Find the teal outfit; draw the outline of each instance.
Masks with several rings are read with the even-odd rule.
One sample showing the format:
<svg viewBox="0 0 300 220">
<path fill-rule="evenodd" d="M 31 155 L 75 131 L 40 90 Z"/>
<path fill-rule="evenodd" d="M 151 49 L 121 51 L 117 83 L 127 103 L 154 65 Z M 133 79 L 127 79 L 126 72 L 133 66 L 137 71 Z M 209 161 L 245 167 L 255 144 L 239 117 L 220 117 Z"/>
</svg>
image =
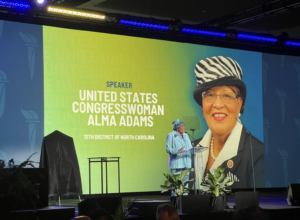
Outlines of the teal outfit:
<svg viewBox="0 0 300 220">
<path fill-rule="evenodd" d="M 182 139 L 177 131 L 172 131 L 174 132 L 169 133 L 167 137 L 166 144 L 166 150 L 168 154 L 169 152 L 169 169 L 173 170 L 174 169 L 187 169 L 191 168 L 191 155 L 190 151 L 179 154 L 178 150 L 184 147 L 187 149 L 191 149 L 192 147 L 188 134 L 184 133 L 183 132 L 183 137 Z"/>
<path fill-rule="evenodd" d="M 171 173 L 173 177 L 174 174 L 180 174 L 183 170 L 191 168 L 191 152 L 189 151 L 182 153 L 177 153 L 179 149 L 183 147 L 187 150 L 192 148 L 191 142 L 188 135 L 189 134 L 183 133 L 183 137 L 182 139 L 177 131 L 173 131 L 167 135 L 166 146 L 166 150 L 168 154 L 169 152 L 169 169 L 171 169 Z M 189 172 L 183 177 L 182 181 L 183 183 L 189 180 Z M 176 196 L 174 192 L 173 194 L 173 191 L 171 196 Z M 188 195 L 185 192 L 184 195 Z"/>
</svg>

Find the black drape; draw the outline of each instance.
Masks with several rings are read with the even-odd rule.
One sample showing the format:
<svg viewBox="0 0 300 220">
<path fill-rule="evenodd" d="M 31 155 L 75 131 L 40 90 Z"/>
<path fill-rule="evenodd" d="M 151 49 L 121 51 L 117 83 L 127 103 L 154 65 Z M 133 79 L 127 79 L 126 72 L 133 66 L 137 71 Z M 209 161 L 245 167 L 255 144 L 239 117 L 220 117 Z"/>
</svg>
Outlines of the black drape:
<svg viewBox="0 0 300 220">
<path fill-rule="evenodd" d="M 40 162 L 40 168 L 45 168 L 48 170 L 49 180 L 49 195 L 59 195 L 57 196 L 68 195 L 74 193 L 79 195 L 82 194 L 82 189 L 80 173 L 79 165 L 73 140 L 73 138 L 66 135 L 56 130 L 52 133 L 44 137 L 42 146 Z"/>
</svg>

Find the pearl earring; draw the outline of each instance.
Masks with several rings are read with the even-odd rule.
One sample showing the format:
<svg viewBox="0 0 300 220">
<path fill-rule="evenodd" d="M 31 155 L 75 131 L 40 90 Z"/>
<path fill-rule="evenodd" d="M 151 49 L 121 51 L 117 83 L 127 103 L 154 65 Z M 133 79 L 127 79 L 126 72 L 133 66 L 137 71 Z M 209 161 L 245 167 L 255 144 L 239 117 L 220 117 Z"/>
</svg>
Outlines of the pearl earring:
<svg viewBox="0 0 300 220">
<path fill-rule="evenodd" d="M 241 115 L 241 113 L 239 113 L 238 117 L 242 116 Z"/>
</svg>

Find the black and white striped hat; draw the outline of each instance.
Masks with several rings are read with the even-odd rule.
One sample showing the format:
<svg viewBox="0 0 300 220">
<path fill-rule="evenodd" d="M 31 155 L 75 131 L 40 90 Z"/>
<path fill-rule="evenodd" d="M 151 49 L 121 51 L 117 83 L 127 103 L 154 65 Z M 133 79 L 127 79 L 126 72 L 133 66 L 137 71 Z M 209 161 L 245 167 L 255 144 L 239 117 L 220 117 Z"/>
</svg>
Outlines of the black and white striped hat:
<svg viewBox="0 0 300 220">
<path fill-rule="evenodd" d="M 237 86 L 242 94 L 243 103 L 243 107 L 245 102 L 246 96 L 246 86 L 242 79 L 242 70 L 238 63 L 234 60 L 228 57 L 220 56 L 216 56 L 214 57 L 208 58 L 201 60 L 196 64 L 195 69 L 195 74 L 197 81 L 197 85 L 193 92 L 194 98 L 199 105 L 202 106 L 202 93 L 207 90 L 213 87 L 220 86 Z"/>
</svg>

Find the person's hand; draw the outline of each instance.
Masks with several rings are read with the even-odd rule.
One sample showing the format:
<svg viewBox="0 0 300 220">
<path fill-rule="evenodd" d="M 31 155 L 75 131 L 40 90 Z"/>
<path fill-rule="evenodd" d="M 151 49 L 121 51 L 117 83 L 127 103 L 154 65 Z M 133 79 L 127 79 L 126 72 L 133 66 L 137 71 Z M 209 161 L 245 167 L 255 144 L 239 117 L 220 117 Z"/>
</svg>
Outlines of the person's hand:
<svg viewBox="0 0 300 220">
<path fill-rule="evenodd" d="M 185 149 L 182 147 L 182 148 L 178 150 L 178 153 L 183 153 Z"/>
</svg>

